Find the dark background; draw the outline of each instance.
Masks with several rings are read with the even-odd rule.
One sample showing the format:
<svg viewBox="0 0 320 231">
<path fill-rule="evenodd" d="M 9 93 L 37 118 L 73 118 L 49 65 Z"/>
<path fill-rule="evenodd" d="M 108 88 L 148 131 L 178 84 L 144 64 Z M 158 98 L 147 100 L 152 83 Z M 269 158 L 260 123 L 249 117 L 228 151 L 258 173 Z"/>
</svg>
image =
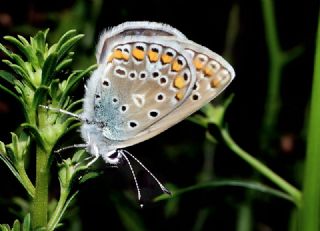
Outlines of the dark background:
<svg viewBox="0 0 320 231">
<path fill-rule="evenodd" d="M 259 143 L 259 139 L 268 81 L 269 61 L 260 1 L 151 1 L 101 1 L 101 5 L 94 10 L 97 1 L 34 1 L 0 0 L 0 35 L 34 35 L 37 30 L 50 28 L 49 37 L 53 41 L 70 29 L 75 28 L 86 36 L 76 50 L 75 67 L 84 69 L 95 62 L 94 57 L 95 44 L 101 31 L 126 21 L 141 20 L 155 21 L 169 24 L 182 32 L 190 39 L 222 55 L 226 50 L 226 37 L 230 12 L 233 7 L 238 7 L 236 38 L 226 59 L 230 61 L 236 72 L 236 78 L 217 102 L 221 101 L 232 93 L 234 97 L 225 118 L 232 136 L 241 147 L 261 160 L 296 187 L 301 188 L 305 150 L 305 126 L 312 79 L 315 34 L 319 5 L 319 1 L 274 1 L 278 32 L 282 49 L 287 50 L 300 45 L 303 49 L 302 54 L 286 65 L 282 72 L 281 89 L 282 106 L 276 128 L 277 132 L 272 140 L 272 152 L 262 152 Z M 127 211 L 131 218 L 139 223 L 147 230 L 195 230 L 196 223 L 201 221 L 201 213 L 207 213 L 201 230 L 236 230 L 240 208 L 248 208 L 252 216 L 252 230 L 287 230 L 291 212 L 295 208 L 292 203 L 269 195 L 240 188 L 227 187 L 195 191 L 168 202 L 152 203 L 151 198 L 159 193 L 157 186 L 144 171 L 138 171 L 138 177 L 142 184 L 142 189 L 146 202 L 145 209 L 140 209 L 136 201 L 134 183 L 126 165 L 117 169 L 105 168 L 100 164 L 104 174 L 81 186 L 80 194 L 66 217 L 66 225 L 63 230 L 99 230 L 122 230 L 129 224 L 121 215 L 122 210 Z M 184 121 L 156 137 L 128 149 L 132 153 L 136 155 L 162 182 L 171 184 L 171 189 L 187 187 L 198 183 L 206 160 L 204 156 L 205 129 L 188 121 Z M 261 177 L 248 165 L 223 145 L 217 145 L 213 154 L 210 172 L 206 172 L 211 180 L 228 179 L 256 180 L 274 187 L 270 182 Z M 0 192 L 0 223 L 12 223 L 20 206 L 13 207 L 14 197 L 21 196 L 27 198 L 19 184 L 6 168 L 4 164 L 0 162 L 0 176 L 2 182 Z M 0 141 L 9 142 L 11 132 L 24 120 L 16 101 L 0 91 Z M 51 186 L 53 198 L 56 194 L 58 184 L 54 178 Z M 75 93 L 75 97 L 82 97 L 83 87 L 79 85 L 79 90 Z M 80 141 L 78 135 L 74 133 L 74 138 L 70 139 L 70 143 Z M 288 138 L 289 148 L 282 143 Z M 173 212 L 166 214 L 171 205 Z"/>
</svg>

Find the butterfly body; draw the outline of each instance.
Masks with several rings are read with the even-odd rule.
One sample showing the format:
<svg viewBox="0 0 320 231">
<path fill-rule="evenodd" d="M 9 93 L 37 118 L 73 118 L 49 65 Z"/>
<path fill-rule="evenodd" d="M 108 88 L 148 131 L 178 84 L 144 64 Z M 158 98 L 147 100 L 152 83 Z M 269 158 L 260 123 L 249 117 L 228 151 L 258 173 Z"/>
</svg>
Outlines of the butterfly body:
<svg viewBox="0 0 320 231">
<path fill-rule="evenodd" d="M 81 133 L 88 146 L 88 151 L 95 156 L 102 156 L 107 163 L 117 164 L 122 157 L 121 152 L 116 152 L 117 149 L 127 147 L 151 138 L 155 136 L 179 122 L 197 110 L 217 96 L 231 82 L 235 75 L 232 67 L 220 56 L 206 48 L 189 40 L 179 31 L 167 25 L 147 22 L 127 22 L 107 31 L 101 36 L 97 50 L 97 58 L 98 66 L 87 83 L 84 101 L 84 110 L 82 117 L 85 121 L 81 128 Z"/>
</svg>

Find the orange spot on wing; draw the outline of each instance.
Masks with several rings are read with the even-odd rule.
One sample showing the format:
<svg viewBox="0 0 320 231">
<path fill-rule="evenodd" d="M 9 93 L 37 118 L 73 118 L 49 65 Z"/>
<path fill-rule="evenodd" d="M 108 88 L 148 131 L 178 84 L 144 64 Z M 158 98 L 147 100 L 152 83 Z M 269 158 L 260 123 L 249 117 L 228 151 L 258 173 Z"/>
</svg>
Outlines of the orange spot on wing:
<svg viewBox="0 0 320 231">
<path fill-rule="evenodd" d="M 182 69 L 182 65 L 177 62 L 179 61 L 175 60 L 172 65 L 172 70 L 177 72 L 181 70 Z"/>
<path fill-rule="evenodd" d="M 183 88 L 186 84 L 186 82 L 182 76 L 177 76 L 174 81 L 174 87 L 178 88 L 179 89 Z"/>
<path fill-rule="evenodd" d="M 135 48 L 134 48 L 132 52 L 133 57 L 140 61 L 144 59 L 145 52 L 142 50 Z"/>
<path fill-rule="evenodd" d="M 179 102 L 182 98 L 183 100 L 184 94 L 183 92 L 178 92 L 179 93 L 176 93 L 175 97 Z"/>
<path fill-rule="evenodd" d="M 197 59 L 196 58 L 193 62 L 197 71 L 202 70 L 204 66 L 204 63 L 200 61 Z"/>
<path fill-rule="evenodd" d="M 159 54 L 157 52 L 150 50 L 148 53 L 148 55 L 150 62 L 157 62 L 159 59 Z"/>
<path fill-rule="evenodd" d="M 208 64 L 204 70 L 204 73 L 206 77 L 211 77 L 214 73 L 214 72 L 213 68 L 209 65 Z"/>
<path fill-rule="evenodd" d="M 220 86 L 220 80 L 217 78 L 216 78 L 212 80 L 211 83 L 210 82 L 212 88 L 216 88 Z"/>
<path fill-rule="evenodd" d="M 165 64 L 170 63 L 172 61 L 173 57 L 166 54 L 164 54 L 163 56 L 162 54 L 161 61 Z"/>
</svg>

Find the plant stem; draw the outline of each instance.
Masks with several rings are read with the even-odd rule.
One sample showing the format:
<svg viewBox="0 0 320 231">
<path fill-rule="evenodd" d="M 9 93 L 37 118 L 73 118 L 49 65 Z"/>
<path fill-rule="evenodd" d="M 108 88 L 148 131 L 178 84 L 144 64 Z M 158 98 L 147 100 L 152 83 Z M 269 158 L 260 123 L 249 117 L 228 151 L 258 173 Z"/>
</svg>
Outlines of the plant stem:
<svg viewBox="0 0 320 231">
<path fill-rule="evenodd" d="M 319 172 L 320 160 L 320 143 L 319 141 L 320 133 L 320 67 L 320 21 L 318 21 L 317 35 L 316 42 L 316 47 L 314 65 L 314 73 L 312 87 L 311 103 L 307 139 L 307 155 L 306 159 L 304 180 L 303 193 L 303 205 L 299 215 L 301 219 L 300 230 L 320 230 L 320 222 L 319 218 L 320 214 L 320 176 Z M 320 11 L 318 17 L 320 20 Z"/>
<path fill-rule="evenodd" d="M 267 46 L 269 55 L 270 69 L 268 76 L 268 85 L 264 113 L 262 124 L 261 138 L 260 136 L 262 150 L 266 150 L 271 136 L 275 129 L 276 123 L 277 125 L 279 111 L 281 107 L 281 99 L 280 94 L 281 76 L 283 67 L 289 62 L 296 57 L 301 54 L 302 48 L 298 46 L 288 51 L 283 51 L 280 46 L 279 37 L 277 31 L 273 0 L 261 0 L 263 17 L 265 29 L 265 33 Z"/>
<path fill-rule="evenodd" d="M 48 200 L 48 187 L 49 177 L 48 156 L 48 152 L 47 152 L 42 149 L 38 147 L 37 146 L 36 161 L 36 188 L 35 195 L 32 208 L 32 225 L 33 229 L 41 227 L 46 227 L 47 223 Z"/>
<path fill-rule="evenodd" d="M 18 164 L 16 167 L 20 177 L 23 183 L 23 185 L 27 191 L 29 195 L 33 198 L 35 197 L 35 188 L 33 184 L 30 180 L 30 179 L 27 174 L 25 170 L 24 165 L 22 165 Z"/>
<path fill-rule="evenodd" d="M 265 165 L 257 159 L 252 156 L 237 145 L 230 135 L 226 128 L 222 128 L 221 131 L 222 136 L 228 147 L 240 157 L 247 162 L 254 168 L 259 172 L 266 177 L 280 188 L 289 194 L 294 200 L 296 205 L 299 206 L 301 205 L 301 192 L 282 178 Z"/>
<path fill-rule="evenodd" d="M 66 188 L 61 188 L 61 192 L 59 200 L 54 212 L 52 215 L 48 224 L 48 231 L 53 231 L 60 220 L 63 213 L 64 208 L 65 210 L 65 205 L 70 192 L 69 190 L 69 186 Z"/>
</svg>

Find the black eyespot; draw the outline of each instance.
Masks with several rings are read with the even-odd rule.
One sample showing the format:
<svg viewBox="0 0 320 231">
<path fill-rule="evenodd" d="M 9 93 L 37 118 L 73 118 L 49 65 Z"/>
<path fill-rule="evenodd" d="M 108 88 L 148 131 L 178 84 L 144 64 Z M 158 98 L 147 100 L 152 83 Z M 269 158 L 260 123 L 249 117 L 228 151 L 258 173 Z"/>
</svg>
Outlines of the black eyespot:
<svg viewBox="0 0 320 231">
<path fill-rule="evenodd" d="M 118 102 L 118 99 L 117 98 L 113 98 L 112 100 L 114 103 Z"/>
<path fill-rule="evenodd" d="M 127 106 L 123 105 L 122 107 L 121 105 L 121 109 L 123 112 L 127 110 Z"/>
<path fill-rule="evenodd" d="M 129 121 L 129 125 L 132 129 L 133 128 L 137 126 L 137 123 L 132 121 L 130 123 Z"/>
<path fill-rule="evenodd" d="M 135 77 L 135 73 L 133 72 L 132 73 L 131 72 L 129 76 L 131 77 L 129 78 L 134 78 Z"/>
<path fill-rule="evenodd" d="M 173 57 L 173 53 L 169 51 L 167 51 L 166 54 L 171 57 Z"/>
<path fill-rule="evenodd" d="M 109 86 L 109 82 L 106 80 L 104 80 L 102 84 L 103 84 L 103 85 L 108 87 Z"/>
<path fill-rule="evenodd" d="M 177 62 L 179 65 L 183 65 L 183 63 L 181 59 L 178 59 Z"/>
<path fill-rule="evenodd" d="M 159 75 L 159 73 L 157 72 L 153 72 L 152 75 L 154 78 L 158 77 Z"/>
<path fill-rule="evenodd" d="M 197 95 L 193 95 L 192 98 L 194 100 L 198 100 L 199 98 L 199 96 Z"/>
<path fill-rule="evenodd" d="M 125 75 L 126 73 L 124 70 L 120 69 L 116 69 L 115 72 L 120 75 Z"/>
<path fill-rule="evenodd" d="M 157 99 L 160 101 L 164 99 L 164 98 L 163 94 L 158 94 Z"/>
<path fill-rule="evenodd" d="M 140 73 L 140 78 L 145 78 L 146 76 L 146 74 L 144 73 Z"/>
<path fill-rule="evenodd" d="M 124 51 L 128 53 L 130 51 L 126 48 L 124 48 Z"/>
<path fill-rule="evenodd" d="M 148 113 L 150 114 L 149 115 L 152 117 L 157 117 L 159 113 L 156 111 L 152 111 Z"/>
<path fill-rule="evenodd" d="M 163 84 L 164 84 L 168 81 L 167 80 L 165 77 L 161 77 L 160 79 L 160 83 Z"/>
<path fill-rule="evenodd" d="M 187 81 L 189 77 L 187 73 L 184 73 L 183 76 L 184 80 Z"/>
<path fill-rule="evenodd" d="M 101 96 L 97 94 L 95 96 L 96 99 L 99 99 Z"/>
<path fill-rule="evenodd" d="M 144 47 L 137 45 L 139 46 L 136 46 L 137 49 L 143 51 L 144 51 Z"/>
<path fill-rule="evenodd" d="M 152 48 L 151 50 L 154 52 L 158 53 L 160 51 L 156 48 Z"/>
</svg>

